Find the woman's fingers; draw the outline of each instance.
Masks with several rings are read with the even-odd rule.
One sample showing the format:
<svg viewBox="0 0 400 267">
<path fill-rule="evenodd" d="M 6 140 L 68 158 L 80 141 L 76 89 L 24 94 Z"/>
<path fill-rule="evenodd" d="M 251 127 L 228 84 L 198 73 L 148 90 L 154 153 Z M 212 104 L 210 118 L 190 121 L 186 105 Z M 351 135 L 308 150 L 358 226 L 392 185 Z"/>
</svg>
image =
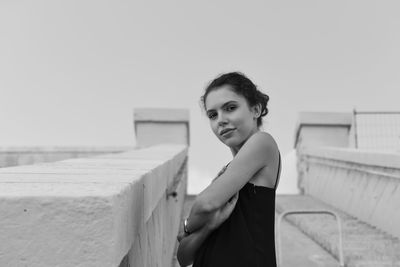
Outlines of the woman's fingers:
<svg viewBox="0 0 400 267">
<path fill-rule="evenodd" d="M 185 236 L 185 234 L 183 233 L 179 233 L 177 237 L 178 242 L 180 242 Z"/>
</svg>

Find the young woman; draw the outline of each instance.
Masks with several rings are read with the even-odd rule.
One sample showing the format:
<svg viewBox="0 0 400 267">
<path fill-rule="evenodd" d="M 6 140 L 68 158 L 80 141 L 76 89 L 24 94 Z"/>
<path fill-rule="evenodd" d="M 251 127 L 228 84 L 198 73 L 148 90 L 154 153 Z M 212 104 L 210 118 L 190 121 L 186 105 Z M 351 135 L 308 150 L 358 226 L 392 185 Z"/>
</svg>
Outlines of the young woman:
<svg viewBox="0 0 400 267">
<path fill-rule="evenodd" d="M 268 113 L 267 105 L 269 97 L 259 91 L 253 83 L 242 73 L 235 72 L 221 75 L 210 83 L 201 99 L 210 123 L 212 130 L 219 140 L 230 148 L 233 158 L 223 169 L 210 185 L 196 197 L 189 216 L 184 223 L 184 233 L 179 236 L 178 260 L 181 266 L 187 266 L 191 264 L 195 267 L 237 267 L 276 266 L 274 233 L 275 193 L 280 171 L 280 154 L 276 143 L 270 134 L 260 131 L 262 124 L 262 117 Z"/>
</svg>

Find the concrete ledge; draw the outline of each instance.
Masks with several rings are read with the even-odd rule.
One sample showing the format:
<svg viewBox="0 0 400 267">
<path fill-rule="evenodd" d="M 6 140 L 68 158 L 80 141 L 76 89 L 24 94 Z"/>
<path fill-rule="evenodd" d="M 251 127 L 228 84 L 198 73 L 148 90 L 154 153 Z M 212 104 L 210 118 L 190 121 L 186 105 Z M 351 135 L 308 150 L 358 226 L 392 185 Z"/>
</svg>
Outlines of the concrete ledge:
<svg viewBox="0 0 400 267">
<path fill-rule="evenodd" d="M 303 148 L 302 153 L 303 155 L 307 155 L 315 157 L 330 159 L 341 161 L 354 163 L 371 166 L 375 166 L 379 167 L 400 169 L 400 153 L 391 152 L 385 151 L 368 150 L 348 148 L 324 147 L 320 148 L 315 147 L 311 148 Z"/>
<path fill-rule="evenodd" d="M 375 226 L 396 237 L 400 237 L 400 204 L 400 155 L 391 153 L 364 151 L 349 149 L 327 148 L 310 148 L 304 150 L 299 159 L 299 169 L 304 178 L 302 179 L 305 193 L 311 195 L 348 213 L 367 223 Z"/>
<path fill-rule="evenodd" d="M 154 147 L 115 154 L 100 155 L 90 158 L 71 159 L 58 162 L 0 169 L 0 213 L 2 217 L 0 224 L 0 235 L 5 242 L 0 242 L 0 266 L 119 266 L 123 258 L 129 253 L 128 262 L 145 261 L 142 251 L 146 247 L 136 247 L 139 236 L 147 236 L 147 246 L 152 253 L 156 245 L 155 234 L 165 239 L 163 245 L 169 243 L 174 244 L 179 221 L 173 225 L 174 220 L 164 223 L 167 216 L 180 217 L 179 199 L 184 197 L 187 174 L 186 166 L 187 148 L 183 145 L 160 145 Z M 172 258 L 172 252 L 162 246 L 159 258 L 153 259 L 157 266 L 165 266 L 165 261 Z M 172 186 L 174 190 L 180 190 L 176 199 L 166 195 Z M 148 232 L 150 225 L 161 225 L 156 232 Z M 183 185 L 178 180 L 184 180 Z"/>
<path fill-rule="evenodd" d="M 298 120 L 297 125 L 332 125 L 351 125 L 352 121 L 352 114 L 347 112 L 301 112 L 300 111 Z"/>
<path fill-rule="evenodd" d="M 158 108 L 135 108 L 134 115 L 134 121 L 137 122 L 185 122 L 185 123 L 189 121 L 189 110 L 185 109 L 180 109 L 166 108 L 162 109 Z"/>
<path fill-rule="evenodd" d="M 87 146 L 11 146 L 9 147 L 0 147 L 0 152 L 5 153 L 17 153 L 21 152 L 30 153 L 37 153 L 60 152 L 85 152 L 87 153 L 92 152 L 113 153 L 127 151 L 136 149 L 132 146 L 117 146 L 103 147 L 93 146 L 95 147 Z"/>
<path fill-rule="evenodd" d="M 102 154 L 117 153 L 125 151 L 129 151 L 134 149 L 134 147 L 0 147 L 0 168 L 5 167 L 40 163 L 43 162 L 52 162 L 72 158 L 77 158 L 88 157 Z"/>
</svg>

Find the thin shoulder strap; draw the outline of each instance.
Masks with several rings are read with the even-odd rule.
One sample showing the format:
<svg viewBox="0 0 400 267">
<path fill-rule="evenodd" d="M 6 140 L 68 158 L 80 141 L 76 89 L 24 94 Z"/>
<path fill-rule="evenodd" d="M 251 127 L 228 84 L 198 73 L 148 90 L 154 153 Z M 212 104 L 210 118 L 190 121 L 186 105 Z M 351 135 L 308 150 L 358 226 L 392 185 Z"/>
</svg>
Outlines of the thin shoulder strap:
<svg viewBox="0 0 400 267">
<path fill-rule="evenodd" d="M 281 156 L 279 151 L 278 154 L 279 152 L 279 157 L 278 170 L 275 184 L 274 189 L 276 190 L 280 177 L 281 169 Z"/>
</svg>

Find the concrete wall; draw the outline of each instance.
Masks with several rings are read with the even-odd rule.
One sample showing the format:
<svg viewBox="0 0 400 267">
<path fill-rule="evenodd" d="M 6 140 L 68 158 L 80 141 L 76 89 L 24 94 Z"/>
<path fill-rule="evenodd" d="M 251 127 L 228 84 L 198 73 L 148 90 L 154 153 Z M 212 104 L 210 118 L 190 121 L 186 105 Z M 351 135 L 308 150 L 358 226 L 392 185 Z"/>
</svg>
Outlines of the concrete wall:
<svg viewBox="0 0 400 267">
<path fill-rule="evenodd" d="M 4 167 L 24 165 L 34 164 L 38 163 L 47 162 L 52 162 L 66 159 L 87 157 L 104 154 L 115 153 L 135 149 L 132 147 L 0 147 L 0 168 Z"/>
<path fill-rule="evenodd" d="M 351 149 L 329 148 L 313 148 L 303 149 L 299 158 L 299 164 L 303 172 L 303 181 L 305 193 L 313 196 L 354 216 L 363 221 L 379 228 L 395 236 L 400 237 L 400 154 Z"/>
<path fill-rule="evenodd" d="M 97 266 L 170 266 L 186 187 L 187 173 L 187 147 L 183 145 L 161 145 L 153 147 L 114 154 L 102 155 L 90 158 L 71 159 L 57 162 L 5 168 L 0 168 L 0 213 L 2 217 L 0 221 L 0 266 L 27 266 L 31 267 L 56 266 Z"/>
</svg>

